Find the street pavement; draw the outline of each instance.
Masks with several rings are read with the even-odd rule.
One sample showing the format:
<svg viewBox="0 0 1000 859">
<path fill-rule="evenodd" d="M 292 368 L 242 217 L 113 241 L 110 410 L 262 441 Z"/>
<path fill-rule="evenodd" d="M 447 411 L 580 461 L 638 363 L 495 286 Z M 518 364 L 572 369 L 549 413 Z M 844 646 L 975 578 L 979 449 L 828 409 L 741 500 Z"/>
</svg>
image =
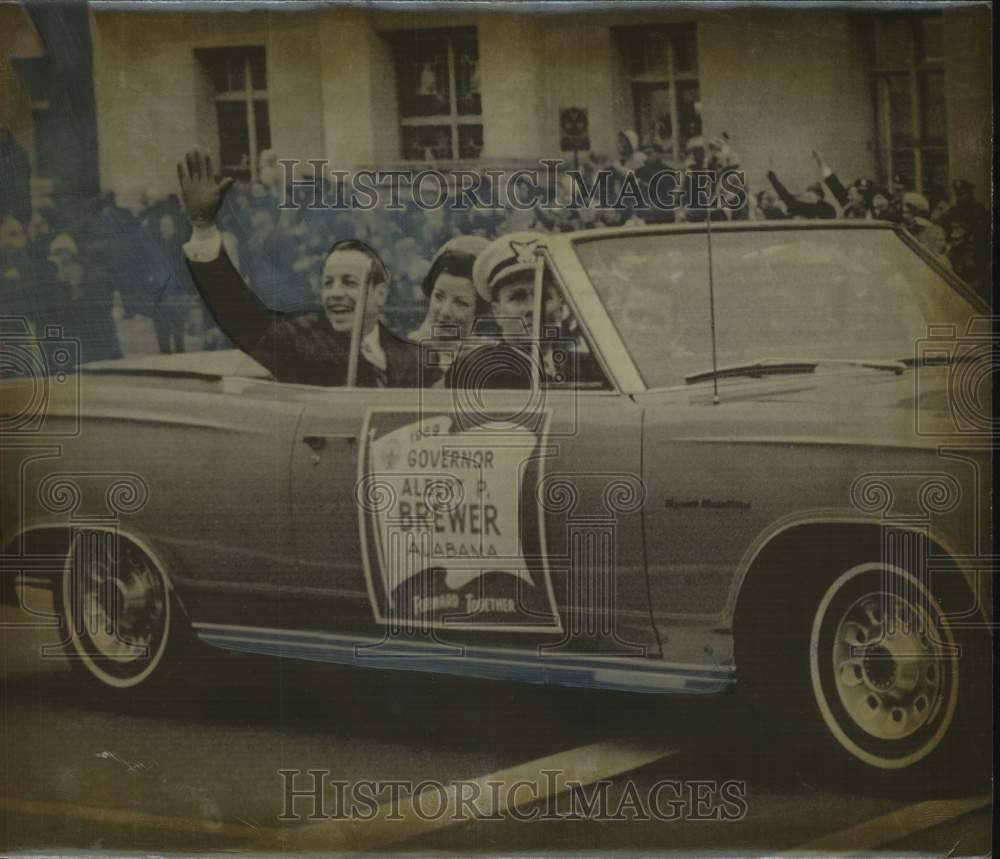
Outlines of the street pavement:
<svg viewBox="0 0 1000 859">
<path fill-rule="evenodd" d="M 27 627 L 24 613 L 5 607 L 0 614 L 3 791 L 0 795 L 0 852 L 89 850 L 133 853 L 229 850 L 270 855 L 295 852 L 516 853 L 663 853 L 711 850 L 735 855 L 889 850 L 982 856 L 991 851 L 989 785 L 958 796 L 927 794 L 895 799 L 859 785 L 838 787 L 804 760 L 781 753 L 781 740 L 733 694 L 700 698 L 629 695 L 342 668 L 203 651 L 168 688 L 115 701 L 81 692 L 63 658 L 39 658 L 40 647 L 54 640 L 56 630 Z M 329 793 L 318 807 L 312 796 L 293 798 L 290 818 L 282 770 L 298 771 L 292 786 L 306 788 L 309 769 L 324 771 L 323 778 L 352 785 L 364 780 L 443 784 L 526 783 L 521 792 L 506 790 L 499 814 L 435 816 L 437 790 L 418 815 L 413 797 L 367 821 L 332 814 Z M 624 800 L 644 797 L 665 781 L 678 785 L 682 797 L 697 784 L 728 783 L 742 801 L 728 804 L 731 819 L 710 819 L 689 801 L 674 819 L 643 818 Z M 603 813 L 572 815 L 560 777 L 606 789 Z"/>
</svg>

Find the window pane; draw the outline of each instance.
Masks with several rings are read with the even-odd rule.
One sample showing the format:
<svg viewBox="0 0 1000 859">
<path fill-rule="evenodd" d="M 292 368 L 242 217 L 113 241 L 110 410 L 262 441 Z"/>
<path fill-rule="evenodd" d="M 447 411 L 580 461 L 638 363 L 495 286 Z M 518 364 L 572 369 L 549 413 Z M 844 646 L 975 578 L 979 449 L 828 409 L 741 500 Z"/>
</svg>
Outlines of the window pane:
<svg viewBox="0 0 1000 859">
<path fill-rule="evenodd" d="M 401 43 L 397 51 L 397 82 L 400 113 L 402 117 L 432 116 L 450 113 L 450 94 L 447 64 L 447 40 L 442 37 Z"/>
<path fill-rule="evenodd" d="M 477 115 L 481 113 L 481 103 L 478 50 L 475 36 L 468 38 L 461 38 L 453 40 L 453 48 L 455 64 L 454 72 L 456 84 L 457 110 L 460 115 Z"/>
<path fill-rule="evenodd" d="M 458 129 L 459 151 L 459 158 L 466 159 L 475 159 L 480 157 L 483 145 L 483 125 L 460 125 Z"/>
<path fill-rule="evenodd" d="M 237 92 L 245 90 L 247 81 L 246 74 L 248 61 L 250 65 L 252 82 L 254 89 L 266 89 L 265 48 L 258 46 L 250 47 L 203 49 L 195 49 L 195 55 L 215 94 Z"/>
<path fill-rule="evenodd" d="M 890 145 L 894 147 L 912 144 L 913 139 L 912 123 L 913 119 L 910 88 L 910 79 L 908 75 L 892 75 L 879 78 L 879 99 L 882 118 L 890 137 Z"/>
<path fill-rule="evenodd" d="M 919 85 L 921 104 L 923 142 L 944 144 L 947 135 L 946 116 L 946 103 L 944 81 L 944 76 L 942 72 L 924 72 L 919 75 Z"/>
<path fill-rule="evenodd" d="M 696 27 L 692 23 L 662 27 L 633 27 L 618 31 L 619 47 L 631 78 L 645 77 L 646 82 L 667 81 L 675 74 L 694 74 L 697 69 L 697 48 Z"/>
<path fill-rule="evenodd" d="M 644 58 L 644 72 L 667 76 L 671 74 L 670 53 L 670 37 L 667 31 L 661 30 L 653 30 L 648 32 L 645 39 Z"/>
<path fill-rule="evenodd" d="M 241 51 L 230 52 L 228 61 L 229 75 L 229 91 L 241 91 L 246 89 L 246 79 L 245 72 L 246 58 Z"/>
<path fill-rule="evenodd" d="M 232 172 L 249 171 L 249 134 L 246 105 L 241 102 L 216 102 L 220 147 L 220 158 L 223 169 Z"/>
<path fill-rule="evenodd" d="M 447 125 L 431 125 L 427 126 L 402 126 L 402 140 L 403 158 L 410 160 L 434 161 L 439 160 L 449 160 L 454 158 L 452 144 L 451 127 Z"/>
<path fill-rule="evenodd" d="M 257 90 L 262 90 L 267 88 L 266 70 L 266 60 L 264 47 L 248 49 L 250 63 L 252 87 Z"/>
<path fill-rule="evenodd" d="M 697 46 L 696 29 L 694 25 L 676 27 L 674 41 L 674 71 L 679 72 L 695 72 L 697 68 Z"/>
<path fill-rule="evenodd" d="M 217 56 L 210 58 L 206 58 L 203 66 L 211 84 L 212 91 L 217 94 L 227 92 L 229 88 L 228 73 L 228 66 L 226 62 Z"/>
<path fill-rule="evenodd" d="M 620 32 L 620 46 L 630 76 L 641 75 L 645 70 L 645 52 L 644 45 L 645 33 L 631 28 Z"/>
<path fill-rule="evenodd" d="M 875 26 L 875 61 L 877 66 L 890 68 L 895 67 L 903 67 L 912 64 L 913 58 L 913 33 L 912 22 L 910 18 L 894 17 L 878 21 Z"/>
<path fill-rule="evenodd" d="M 943 59 L 943 44 L 942 19 L 937 16 L 931 16 L 921 19 L 920 59 L 924 62 L 931 62 Z"/>
<path fill-rule="evenodd" d="M 670 154 L 673 150 L 673 128 L 670 103 L 670 86 L 666 84 L 653 86 L 635 86 L 633 95 L 636 113 L 636 128 L 641 144 L 658 143 Z"/>
<path fill-rule="evenodd" d="M 271 148 L 271 137 L 269 123 L 269 108 L 267 100 L 254 100 L 254 114 L 257 148 L 258 152 Z"/>
</svg>

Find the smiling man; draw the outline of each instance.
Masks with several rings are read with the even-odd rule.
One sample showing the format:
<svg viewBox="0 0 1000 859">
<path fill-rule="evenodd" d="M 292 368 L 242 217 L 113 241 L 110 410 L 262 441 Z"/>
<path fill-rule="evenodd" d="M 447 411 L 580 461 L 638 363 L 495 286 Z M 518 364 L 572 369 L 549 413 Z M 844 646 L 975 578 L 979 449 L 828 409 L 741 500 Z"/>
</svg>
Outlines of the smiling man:
<svg viewBox="0 0 1000 859">
<path fill-rule="evenodd" d="M 360 387 L 415 387 L 418 383 L 418 347 L 394 335 L 380 320 L 389 295 L 390 276 L 383 262 L 371 247 L 357 239 L 335 242 L 325 259 L 320 285 L 321 312 L 284 313 L 271 310 L 252 291 L 227 256 L 214 220 L 232 180 L 214 176 L 210 158 L 191 152 L 178 167 L 182 198 L 193 228 L 192 239 L 183 247 L 195 284 L 221 329 L 235 344 L 265 366 L 278 381 L 325 386 L 346 385 L 357 307 L 367 283 L 367 298 L 359 343 L 356 385 Z"/>
</svg>

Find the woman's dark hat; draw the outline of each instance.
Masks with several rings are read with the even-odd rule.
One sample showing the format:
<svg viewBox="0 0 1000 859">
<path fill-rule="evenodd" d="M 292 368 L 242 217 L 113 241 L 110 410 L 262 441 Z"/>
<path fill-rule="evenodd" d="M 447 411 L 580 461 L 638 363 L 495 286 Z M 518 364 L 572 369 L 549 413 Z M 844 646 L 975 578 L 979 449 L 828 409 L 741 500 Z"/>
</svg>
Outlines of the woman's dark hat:
<svg viewBox="0 0 1000 859">
<path fill-rule="evenodd" d="M 476 259 L 482 251 L 490 245 L 490 241 L 484 237 L 473 235 L 455 237 L 442 245 L 432 258 L 428 271 L 420 285 L 421 291 L 429 298 L 438 277 L 444 271 L 467 278 L 471 281 L 473 277 L 473 267 Z"/>
</svg>

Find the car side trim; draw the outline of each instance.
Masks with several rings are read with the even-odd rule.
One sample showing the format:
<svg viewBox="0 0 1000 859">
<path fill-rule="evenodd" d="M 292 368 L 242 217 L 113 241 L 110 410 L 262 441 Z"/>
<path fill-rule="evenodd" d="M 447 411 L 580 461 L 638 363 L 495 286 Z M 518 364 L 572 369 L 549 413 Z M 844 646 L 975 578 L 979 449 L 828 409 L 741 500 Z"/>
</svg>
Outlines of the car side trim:
<svg viewBox="0 0 1000 859">
<path fill-rule="evenodd" d="M 259 627 L 194 623 L 195 632 L 205 643 L 222 649 L 371 668 L 428 672 L 489 679 L 653 693 L 712 693 L 725 691 L 734 682 L 732 669 L 724 667 L 672 664 L 659 661 L 610 657 L 569 657 L 540 656 L 525 652 L 444 644 L 429 644 Z"/>
</svg>

